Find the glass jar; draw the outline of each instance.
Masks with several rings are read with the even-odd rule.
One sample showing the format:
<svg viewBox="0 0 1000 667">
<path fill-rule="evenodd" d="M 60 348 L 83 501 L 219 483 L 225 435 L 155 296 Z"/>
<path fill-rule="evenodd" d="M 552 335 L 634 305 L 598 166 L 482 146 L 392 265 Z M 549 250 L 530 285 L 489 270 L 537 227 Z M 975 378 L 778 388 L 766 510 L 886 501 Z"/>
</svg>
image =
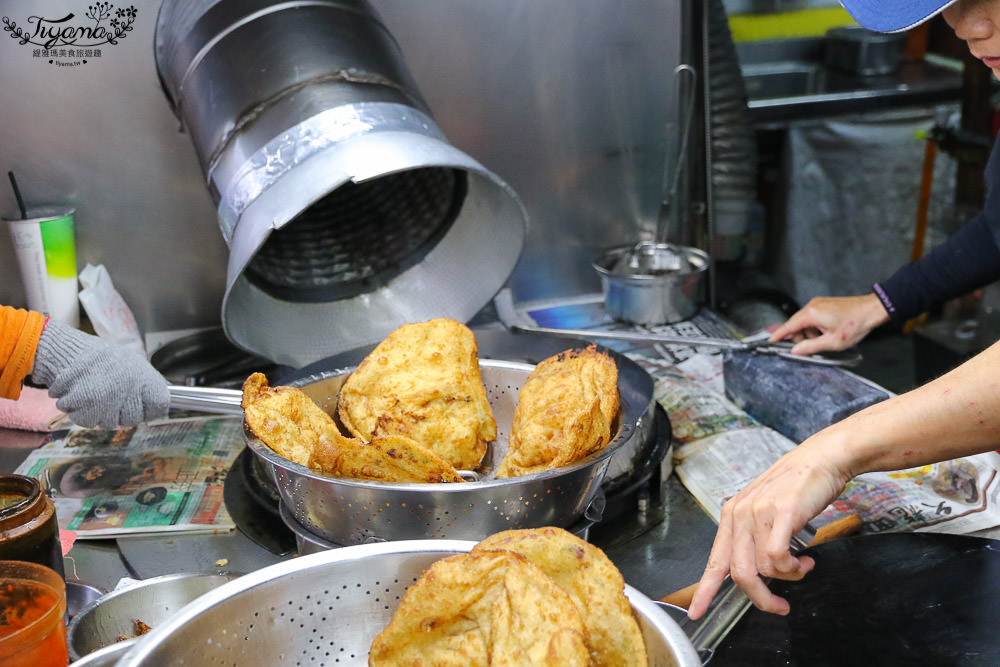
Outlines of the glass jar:
<svg viewBox="0 0 1000 667">
<path fill-rule="evenodd" d="M 66 596 L 63 577 L 50 568 L 30 562 L 0 560 L 0 667 L 64 667 L 69 664 L 65 622 Z"/>
<path fill-rule="evenodd" d="M 54 504 L 35 479 L 27 476 L 12 474 L 0 475 L 0 560 L 16 560 L 34 562 L 48 567 L 64 577 L 63 560 L 59 536 L 59 531 Z"/>
</svg>

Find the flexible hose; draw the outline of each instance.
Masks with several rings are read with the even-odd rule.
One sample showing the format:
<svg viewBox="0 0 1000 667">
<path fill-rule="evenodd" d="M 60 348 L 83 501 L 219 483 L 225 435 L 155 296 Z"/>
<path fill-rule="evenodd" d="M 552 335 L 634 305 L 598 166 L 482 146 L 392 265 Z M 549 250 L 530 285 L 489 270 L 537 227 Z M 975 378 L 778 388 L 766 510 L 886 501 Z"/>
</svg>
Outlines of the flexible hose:
<svg viewBox="0 0 1000 667">
<path fill-rule="evenodd" d="M 734 43 L 729 29 L 728 18 L 722 0 L 709 0 L 706 7 L 708 14 L 708 50 L 709 70 L 707 79 L 709 106 L 709 141 L 714 220 L 714 235 L 711 253 L 715 261 L 726 261 L 739 259 L 743 251 L 750 210 L 756 194 L 756 145 L 747 105 L 747 95 Z"/>
</svg>

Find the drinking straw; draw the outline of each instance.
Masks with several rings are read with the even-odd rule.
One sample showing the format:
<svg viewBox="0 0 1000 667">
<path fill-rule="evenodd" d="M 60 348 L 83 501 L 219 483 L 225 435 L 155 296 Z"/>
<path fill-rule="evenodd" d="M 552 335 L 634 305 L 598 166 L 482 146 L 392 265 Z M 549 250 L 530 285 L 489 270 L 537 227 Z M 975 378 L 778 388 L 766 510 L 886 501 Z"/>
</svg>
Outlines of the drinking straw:
<svg viewBox="0 0 1000 667">
<path fill-rule="evenodd" d="M 25 206 L 16 181 L 13 171 L 9 171 L 8 174 L 19 209 L 23 220 L 28 218 Z"/>
</svg>

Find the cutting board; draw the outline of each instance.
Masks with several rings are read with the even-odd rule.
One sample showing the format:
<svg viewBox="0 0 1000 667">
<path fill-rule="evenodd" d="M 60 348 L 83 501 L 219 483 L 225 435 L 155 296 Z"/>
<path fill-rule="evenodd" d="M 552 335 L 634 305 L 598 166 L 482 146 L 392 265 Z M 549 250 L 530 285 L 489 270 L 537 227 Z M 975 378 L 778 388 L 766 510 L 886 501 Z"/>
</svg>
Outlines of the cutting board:
<svg viewBox="0 0 1000 667">
<path fill-rule="evenodd" d="M 800 582 L 772 582 L 772 590 L 790 601 L 791 612 L 786 618 L 751 609 L 723 641 L 710 663 L 710 667 L 772 665 L 796 667 L 874 665 L 881 667 L 896 665 L 967 665 L 997 667 L 1000 663 L 1000 541 L 968 536 L 908 533 L 851 537 L 812 547 L 803 552 L 816 558 L 816 568 Z"/>
</svg>

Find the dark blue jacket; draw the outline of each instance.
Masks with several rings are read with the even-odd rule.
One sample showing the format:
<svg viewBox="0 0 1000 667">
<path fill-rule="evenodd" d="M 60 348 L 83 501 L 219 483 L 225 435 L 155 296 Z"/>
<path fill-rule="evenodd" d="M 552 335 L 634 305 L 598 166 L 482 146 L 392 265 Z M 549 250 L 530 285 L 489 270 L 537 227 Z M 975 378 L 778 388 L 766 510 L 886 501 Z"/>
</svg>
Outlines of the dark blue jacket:
<svg viewBox="0 0 1000 667">
<path fill-rule="evenodd" d="M 946 301 L 966 294 L 1000 279 L 1000 147 L 1000 136 L 995 142 L 985 170 L 986 192 L 985 206 L 981 211 L 945 242 L 918 260 L 900 268 L 889 279 L 874 285 L 873 290 L 878 295 L 893 321 L 904 321 L 942 304 Z"/>
</svg>

